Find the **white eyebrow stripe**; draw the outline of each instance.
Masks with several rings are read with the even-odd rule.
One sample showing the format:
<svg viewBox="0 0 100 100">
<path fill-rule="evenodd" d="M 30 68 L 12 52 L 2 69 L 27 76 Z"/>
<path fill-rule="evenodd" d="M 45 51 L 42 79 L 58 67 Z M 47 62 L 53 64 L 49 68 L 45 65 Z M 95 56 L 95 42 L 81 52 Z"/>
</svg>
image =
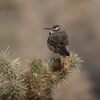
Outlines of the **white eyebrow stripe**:
<svg viewBox="0 0 100 100">
<path fill-rule="evenodd" d="M 59 27 L 57 27 L 53 30 L 59 30 Z"/>
</svg>

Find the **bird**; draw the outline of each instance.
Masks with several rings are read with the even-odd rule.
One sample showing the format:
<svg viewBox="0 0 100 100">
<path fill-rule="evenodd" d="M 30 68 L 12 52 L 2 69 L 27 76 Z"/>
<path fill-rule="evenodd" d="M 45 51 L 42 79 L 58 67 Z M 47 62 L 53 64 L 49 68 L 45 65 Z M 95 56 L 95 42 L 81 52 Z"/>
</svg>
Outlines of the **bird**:
<svg viewBox="0 0 100 100">
<path fill-rule="evenodd" d="M 64 57 L 69 56 L 70 56 L 70 54 L 66 48 L 67 45 L 69 45 L 68 35 L 64 29 L 61 29 L 63 28 L 59 25 L 53 25 L 53 26 L 48 28 L 48 27 L 43 29 L 48 30 L 49 30 L 49 35 L 47 41 L 47 45 L 49 49 L 55 53 L 57 53 Z"/>
</svg>

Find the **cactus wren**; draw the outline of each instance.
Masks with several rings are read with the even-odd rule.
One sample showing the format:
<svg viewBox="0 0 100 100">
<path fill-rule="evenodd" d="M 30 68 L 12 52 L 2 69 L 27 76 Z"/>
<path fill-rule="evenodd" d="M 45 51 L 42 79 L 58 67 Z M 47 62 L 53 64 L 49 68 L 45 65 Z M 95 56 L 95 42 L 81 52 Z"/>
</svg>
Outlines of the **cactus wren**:
<svg viewBox="0 0 100 100">
<path fill-rule="evenodd" d="M 49 49 L 55 53 L 59 53 L 60 55 L 64 57 L 69 56 L 70 56 L 69 52 L 67 51 L 66 46 L 69 45 L 68 36 L 65 31 L 65 30 L 62 29 L 60 25 L 54 25 L 53 27 L 49 28 L 45 28 L 43 29 L 49 30 L 49 36 L 47 40 L 47 45 Z"/>
</svg>

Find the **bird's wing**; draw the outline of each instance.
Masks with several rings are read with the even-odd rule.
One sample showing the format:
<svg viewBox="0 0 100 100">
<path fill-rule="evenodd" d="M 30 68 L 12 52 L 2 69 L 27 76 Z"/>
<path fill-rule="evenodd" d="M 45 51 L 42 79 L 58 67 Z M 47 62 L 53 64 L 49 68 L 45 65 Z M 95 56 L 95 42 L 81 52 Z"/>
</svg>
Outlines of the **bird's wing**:
<svg viewBox="0 0 100 100">
<path fill-rule="evenodd" d="M 68 35 L 65 30 L 61 31 L 57 34 L 59 35 L 58 38 L 59 36 L 59 41 L 61 41 L 63 45 L 64 43 L 65 46 L 69 44 L 68 37 Z"/>
<path fill-rule="evenodd" d="M 54 36 L 50 36 L 48 39 L 48 43 L 56 47 L 60 48 L 64 46 L 59 40 L 55 34 Z"/>
</svg>

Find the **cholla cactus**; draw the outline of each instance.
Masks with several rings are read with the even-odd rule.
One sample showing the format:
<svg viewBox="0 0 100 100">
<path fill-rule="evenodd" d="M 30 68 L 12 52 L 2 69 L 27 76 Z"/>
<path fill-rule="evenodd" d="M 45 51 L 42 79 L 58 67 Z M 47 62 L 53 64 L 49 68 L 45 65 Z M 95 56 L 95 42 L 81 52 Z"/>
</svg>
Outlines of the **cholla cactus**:
<svg viewBox="0 0 100 100">
<path fill-rule="evenodd" d="M 66 77 L 66 76 L 70 76 L 70 72 L 71 73 L 79 68 L 82 61 L 80 59 L 76 54 L 72 53 L 71 53 L 69 57 L 63 58 L 57 58 L 55 59 L 54 57 L 52 61 L 45 61 L 38 59 L 34 59 L 30 65 L 30 67 L 25 77 L 26 78 L 25 81 L 28 85 L 27 86 L 28 90 L 27 94 L 28 100 L 30 99 L 33 100 L 53 100 L 53 95 L 54 89 L 60 81 Z"/>
<path fill-rule="evenodd" d="M 13 60 L 9 55 L 9 52 L 6 50 L 5 52 L 1 51 L 0 54 L 0 100 L 53 100 L 53 97 L 54 91 L 59 82 L 60 82 L 64 80 L 66 76 L 69 77 L 71 73 L 72 73 L 78 69 L 81 65 L 81 61 L 82 62 L 78 56 L 79 55 L 73 54 L 75 53 L 70 53 L 70 56 L 64 58 L 62 57 L 56 58 L 52 58 L 49 60 L 45 60 L 35 59 L 29 64 L 28 69 L 26 69 L 25 73 L 21 74 L 18 70 L 19 67 L 17 66 L 20 66 L 19 62 L 19 58 Z"/>
<path fill-rule="evenodd" d="M 19 58 L 13 60 L 9 55 L 9 51 L 8 53 L 7 50 L 5 52 L 3 51 L 0 52 L 0 100 L 25 100 L 25 90 L 26 92 L 25 88 L 26 90 L 24 83 L 22 81 L 24 80 L 20 80 L 20 74 L 17 70 L 17 68 L 19 65 Z"/>
<path fill-rule="evenodd" d="M 38 59 L 34 59 L 31 64 L 30 67 L 29 71 L 27 72 L 25 77 L 26 79 L 26 81 L 25 81 L 28 85 L 27 84 L 29 91 L 27 92 L 28 94 L 28 100 L 49 100 L 51 98 L 52 88 L 53 83 L 54 85 L 53 75 L 50 69 L 50 63 L 47 61 L 43 61 Z"/>
</svg>

